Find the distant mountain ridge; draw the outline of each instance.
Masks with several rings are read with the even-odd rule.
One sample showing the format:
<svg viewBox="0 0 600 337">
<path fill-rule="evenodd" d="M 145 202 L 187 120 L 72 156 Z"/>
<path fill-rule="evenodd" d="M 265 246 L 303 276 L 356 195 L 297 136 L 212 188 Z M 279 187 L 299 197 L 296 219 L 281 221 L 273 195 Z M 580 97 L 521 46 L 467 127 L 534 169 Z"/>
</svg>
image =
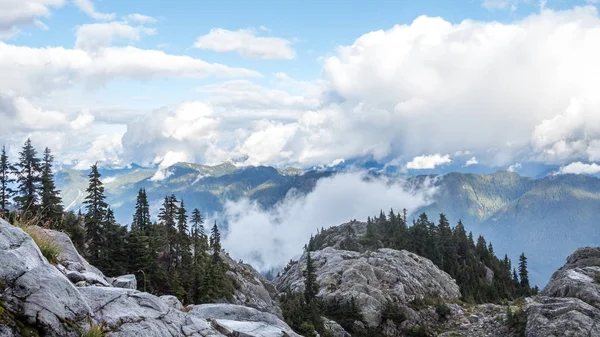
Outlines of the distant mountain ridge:
<svg viewBox="0 0 600 337">
<path fill-rule="evenodd" d="M 523 251 L 530 259 L 532 280 L 542 286 L 546 283 L 552 272 L 564 263 L 564 258 L 577 247 L 586 246 L 597 246 L 600 242 L 600 178 L 584 175 L 554 175 L 537 179 L 519 176 L 516 172 L 499 171 L 492 174 L 486 175 L 451 173 L 440 178 L 435 183 L 438 189 L 433 203 L 416 212 L 426 212 L 431 218 L 436 219 L 439 213 L 445 213 L 452 222 L 462 220 L 468 230 L 482 234 L 492 242 L 497 252 L 502 253 L 507 252 L 514 262 L 518 254 Z"/>
<path fill-rule="evenodd" d="M 547 282 L 552 271 L 564 263 L 564 257 L 578 247 L 600 245 L 600 179 L 583 175 L 553 175 L 540 178 L 524 177 L 510 171 L 498 171 L 490 174 L 459 173 L 454 172 L 443 175 L 424 175 L 408 177 L 405 183 L 415 189 L 432 182 L 438 188 L 432 203 L 418 210 L 410 210 L 414 216 L 422 212 L 427 213 L 431 219 L 436 220 L 440 213 L 445 213 L 452 223 L 462 220 L 467 230 L 471 230 L 475 235 L 482 234 L 491 241 L 499 254 L 508 253 L 513 262 L 523 250 L 530 259 L 532 280 L 542 286 Z M 164 196 L 173 193 L 185 201 L 188 210 L 197 207 L 205 214 L 221 213 L 225 200 L 238 200 L 245 197 L 268 209 L 283 199 L 292 188 L 302 194 L 311 192 L 319 179 L 332 176 L 340 171 L 323 170 L 279 169 L 266 166 L 239 167 L 230 162 L 213 166 L 185 163 L 178 163 L 166 169 L 165 180 L 152 180 L 158 168 L 147 168 L 136 166 L 116 170 L 102 169 L 108 203 L 113 207 L 118 221 L 123 224 L 129 224 L 139 188 L 146 188 L 153 214 L 157 214 Z M 56 173 L 57 186 L 61 189 L 64 203 L 70 210 L 77 210 L 86 194 L 88 172 L 65 169 Z"/>
</svg>

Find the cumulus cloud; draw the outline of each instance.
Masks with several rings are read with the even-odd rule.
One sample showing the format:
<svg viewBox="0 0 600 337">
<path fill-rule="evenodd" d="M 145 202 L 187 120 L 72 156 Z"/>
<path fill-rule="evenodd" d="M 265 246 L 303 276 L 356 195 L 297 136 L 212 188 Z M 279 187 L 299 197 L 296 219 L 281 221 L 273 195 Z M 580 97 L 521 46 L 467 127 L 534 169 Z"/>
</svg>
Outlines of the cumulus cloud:
<svg viewBox="0 0 600 337">
<path fill-rule="evenodd" d="M 69 88 L 79 83 L 89 85 L 101 84 L 113 79 L 123 79 L 148 80 L 158 78 L 188 78 L 199 79 L 211 76 L 222 77 L 252 77 L 261 76 L 257 72 L 242 68 L 234 68 L 221 64 L 208 62 L 187 56 L 168 54 L 162 51 L 141 49 L 130 46 L 124 47 L 107 47 L 97 53 L 92 53 L 79 49 L 67 49 L 60 47 L 37 48 L 12 45 L 0 42 L 0 74 L 0 87 L 9 89 L 20 94 L 31 95 L 46 93 L 60 89 Z"/>
<path fill-rule="evenodd" d="M 169 177 L 172 173 L 167 169 L 171 166 L 177 163 L 182 162 L 190 162 L 194 160 L 185 152 L 169 151 L 162 157 L 160 156 L 154 159 L 155 163 L 159 163 L 159 167 L 155 173 L 150 179 L 152 181 L 161 181 Z"/>
<path fill-rule="evenodd" d="M 94 3 L 90 0 L 73 0 L 74 4 L 83 12 L 95 20 L 106 21 L 112 20 L 116 17 L 115 13 L 103 13 L 96 11 Z"/>
<path fill-rule="evenodd" d="M 202 155 L 212 147 L 215 147 L 221 136 L 217 131 L 221 121 L 214 113 L 213 107 L 203 102 L 185 102 L 175 107 L 159 109 L 143 116 L 128 124 L 127 131 L 123 137 L 123 144 L 126 157 L 137 163 L 146 165 L 162 163 L 166 159 L 175 158 L 190 161 L 197 159 L 194 154 Z M 165 168 L 173 164 L 172 160 L 160 165 Z"/>
<path fill-rule="evenodd" d="M 443 156 L 439 154 L 432 155 L 425 155 L 416 157 L 411 161 L 406 164 L 406 169 L 433 169 L 438 166 L 446 164 L 452 162 L 449 155 L 445 155 Z"/>
<path fill-rule="evenodd" d="M 295 52 L 291 47 L 291 42 L 285 39 L 276 37 L 258 37 L 253 29 L 242 29 L 235 31 L 220 28 L 210 29 L 208 34 L 198 37 L 194 43 L 194 47 L 217 52 L 229 52 L 234 51 L 243 57 L 255 59 L 293 59 L 295 56 Z"/>
<path fill-rule="evenodd" d="M 588 164 L 580 162 L 574 162 L 560 168 L 557 174 L 587 174 L 592 175 L 600 173 L 600 165 L 593 163 Z"/>
<path fill-rule="evenodd" d="M 507 171 L 511 172 L 515 172 L 519 169 L 522 168 L 522 164 L 520 163 L 515 163 L 517 164 L 510 165 L 507 169 Z"/>
<path fill-rule="evenodd" d="M 473 165 L 475 165 L 479 163 L 477 159 L 475 158 L 477 157 L 472 157 L 472 158 L 466 161 L 465 166 L 467 167 Z"/>
<path fill-rule="evenodd" d="M 223 239 L 223 245 L 232 257 L 248 262 L 261 271 L 267 271 L 284 266 L 291 258 L 295 258 L 309 238 L 318 229 L 340 224 L 355 219 L 364 221 L 366 217 L 378 214 L 381 209 L 388 210 L 393 207 L 397 212 L 403 208 L 414 210 L 428 203 L 435 190 L 430 186 L 418 191 L 406 191 L 400 183 L 378 178 L 367 178 L 363 173 L 346 173 L 319 180 L 313 192 L 305 196 L 297 196 L 292 192 L 278 205 L 268 211 L 263 210 L 257 205 L 245 199 L 235 202 L 226 202 L 222 220 L 228 223 L 228 230 Z M 370 198 L 364 198 L 367 193 Z"/>
<path fill-rule="evenodd" d="M 95 117 L 91 114 L 90 114 L 89 110 L 87 110 L 78 115 L 77 117 L 74 121 L 70 122 L 70 126 L 74 129 L 77 130 L 82 130 L 87 128 L 92 124 L 95 119 Z"/>
<path fill-rule="evenodd" d="M 450 153 L 462 148 L 468 148 L 477 154 L 478 161 L 495 166 L 506 165 L 533 145 L 539 151 L 554 146 L 560 146 L 563 139 L 555 137 L 539 144 L 534 129 L 544 121 L 565 113 L 574 98 L 600 91 L 600 68 L 597 64 L 600 54 L 600 22 L 596 8 L 590 6 L 564 11 L 546 10 L 510 24 L 466 20 L 455 25 L 443 19 L 421 16 L 408 25 L 398 25 L 387 31 L 376 31 L 361 36 L 352 45 L 340 47 L 335 55 L 325 59 L 324 75 L 335 92 L 349 102 L 356 102 L 372 109 L 382 109 L 388 113 L 389 123 L 395 125 L 393 132 L 401 136 L 392 139 L 397 151 L 413 157 L 417 152 Z M 387 141 L 389 131 L 382 127 L 374 141 Z M 600 128 L 598 123 L 589 123 L 588 138 L 595 139 L 591 129 Z M 585 151 L 572 151 L 575 156 L 584 157 Z M 362 129 L 375 128 L 368 122 L 362 124 Z M 353 114 L 347 113 L 342 117 L 351 118 Z"/>
<path fill-rule="evenodd" d="M 122 147 L 121 138 L 123 133 L 115 132 L 116 133 L 102 134 L 93 140 L 91 146 L 89 146 L 85 152 L 77 156 L 76 161 L 75 169 L 82 170 L 86 170 L 96 163 L 108 163 L 114 165 L 123 165 Z"/>
<path fill-rule="evenodd" d="M 155 29 L 142 26 L 132 26 L 124 22 L 111 22 L 107 23 L 103 23 L 85 24 L 79 27 L 76 32 L 76 37 L 75 48 L 93 52 L 111 45 L 115 40 L 120 39 L 127 41 L 138 41 L 142 35 L 153 35 L 157 32 Z"/>
<path fill-rule="evenodd" d="M 0 39 L 14 37 L 19 31 L 19 27 L 36 25 L 42 28 L 46 26 L 39 20 L 41 18 L 50 16 L 52 9 L 64 6 L 65 0 L 4 0 L 0 2 Z"/>
<path fill-rule="evenodd" d="M 68 125 L 68 120 L 66 115 L 60 111 L 46 110 L 34 104 L 24 97 L 15 94 L 4 90 L 0 90 L 0 116 L 2 121 L 0 124 L 0 136 L 6 136 L 13 133 L 28 131 L 56 130 Z"/>
</svg>

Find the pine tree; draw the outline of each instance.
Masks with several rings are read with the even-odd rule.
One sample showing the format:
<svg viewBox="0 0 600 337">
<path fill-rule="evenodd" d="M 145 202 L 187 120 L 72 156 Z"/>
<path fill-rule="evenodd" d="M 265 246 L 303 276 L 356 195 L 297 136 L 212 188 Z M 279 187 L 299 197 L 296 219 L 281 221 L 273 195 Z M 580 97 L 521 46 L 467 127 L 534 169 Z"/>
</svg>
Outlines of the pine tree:
<svg viewBox="0 0 600 337">
<path fill-rule="evenodd" d="M 132 227 L 127 236 L 127 245 L 126 249 L 127 259 L 127 269 L 129 273 L 134 273 L 137 280 L 144 280 L 138 283 L 138 287 L 140 290 L 147 291 L 148 282 L 147 277 L 152 258 L 150 247 L 149 237 L 144 234 L 138 227 Z"/>
<path fill-rule="evenodd" d="M 150 227 L 151 223 L 149 209 L 149 204 L 147 198 L 146 192 L 144 188 L 140 188 L 136 201 L 135 212 L 132 223 L 132 227 L 138 228 L 144 235 L 149 236 L 150 234 Z"/>
<path fill-rule="evenodd" d="M 11 188 L 10 185 L 15 182 L 14 178 L 13 178 L 11 173 L 15 171 L 15 168 L 10 163 L 7 155 L 5 146 L 3 146 L 0 155 L 0 218 L 8 214 L 8 207 L 10 203 L 10 200 L 15 193 Z"/>
<path fill-rule="evenodd" d="M 86 206 L 85 221 L 86 235 L 88 243 L 88 250 L 89 262 L 95 265 L 103 263 L 103 253 L 105 238 L 105 226 L 104 224 L 107 211 L 108 205 L 105 201 L 104 189 L 103 184 L 99 177 L 101 177 L 96 164 L 91 166 L 91 170 L 88 176 L 89 185 L 86 191 L 88 194 L 83 202 Z"/>
<path fill-rule="evenodd" d="M 52 169 L 54 157 L 51 153 L 50 149 L 46 147 L 44 151 L 43 161 L 41 167 L 42 171 L 41 182 L 41 213 L 43 221 L 48 221 L 55 226 L 57 225 L 62 218 L 63 212 L 62 200 L 60 196 L 60 192 L 56 189 L 54 181 L 54 174 Z"/>
<path fill-rule="evenodd" d="M 163 251 L 163 258 L 166 263 L 166 269 L 170 273 L 176 264 L 176 260 L 177 256 L 176 252 L 177 240 L 176 219 L 177 215 L 177 203 L 178 201 L 174 194 L 170 196 L 166 196 L 164 200 L 158 216 L 161 225 L 163 229 L 163 240 L 164 244 Z"/>
<path fill-rule="evenodd" d="M 305 290 L 304 294 L 306 303 L 309 305 L 315 300 L 317 295 L 319 291 L 319 286 L 317 282 L 316 275 L 316 271 L 312 259 L 311 255 L 309 250 L 307 250 L 306 255 L 306 269 L 304 272 L 304 276 Z"/>
<path fill-rule="evenodd" d="M 522 253 L 519 258 L 519 273 L 520 285 L 523 290 L 523 291 L 528 292 L 530 291 L 530 286 L 528 276 L 527 263 L 527 259 L 524 253 Z"/>
<path fill-rule="evenodd" d="M 117 276 L 122 274 L 125 272 L 126 258 L 126 240 L 127 232 L 126 228 L 118 224 L 115 219 L 113 210 L 108 207 L 103 223 L 105 238 L 104 245 L 102 248 L 102 258 L 101 265 L 104 267 L 100 268 L 109 276 Z"/>
<path fill-rule="evenodd" d="M 15 165 L 17 177 L 16 181 L 18 186 L 17 191 L 17 195 L 14 199 L 19 209 L 26 217 L 36 215 L 38 210 L 38 202 L 39 198 L 38 194 L 41 180 L 41 171 L 40 160 L 37 156 L 37 152 L 33 146 L 30 139 L 27 139 L 19 155 L 19 160 Z"/>
<path fill-rule="evenodd" d="M 180 269 L 179 274 L 182 286 L 184 303 L 190 303 L 193 299 L 193 291 L 192 289 L 194 281 L 193 259 L 191 252 L 190 237 L 188 233 L 187 216 L 183 200 L 182 199 L 178 212 L 178 246 L 180 258 Z"/>
<path fill-rule="evenodd" d="M 193 264 L 192 298 L 193 303 L 201 303 L 202 299 L 202 281 L 205 267 L 207 243 L 204 231 L 203 223 L 204 223 L 201 213 L 196 207 L 192 212 L 191 222 L 192 224 L 192 237 L 194 257 Z"/>
</svg>

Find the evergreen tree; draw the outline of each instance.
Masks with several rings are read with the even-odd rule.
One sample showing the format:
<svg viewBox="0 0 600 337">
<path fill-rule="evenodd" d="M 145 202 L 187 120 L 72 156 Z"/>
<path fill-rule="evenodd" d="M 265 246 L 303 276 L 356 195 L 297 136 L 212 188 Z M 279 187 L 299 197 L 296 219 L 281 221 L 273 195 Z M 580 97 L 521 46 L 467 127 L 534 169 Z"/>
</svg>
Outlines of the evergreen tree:
<svg viewBox="0 0 600 337">
<path fill-rule="evenodd" d="M 15 169 L 10 163 L 7 155 L 5 146 L 3 146 L 0 155 L 0 218 L 8 214 L 8 207 L 10 203 L 10 200 L 15 193 L 11 188 L 10 185 L 15 182 L 15 181 L 11 174 Z"/>
<path fill-rule="evenodd" d="M 170 196 L 166 196 L 164 200 L 158 216 L 159 222 L 163 229 L 163 241 L 164 245 L 162 249 L 163 251 L 163 258 L 166 264 L 166 270 L 170 273 L 175 266 L 177 257 L 176 252 L 177 239 L 176 220 L 178 207 L 177 206 L 177 199 L 174 194 Z"/>
<path fill-rule="evenodd" d="M 307 250 L 306 255 L 306 268 L 304 272 L 304 276 L 305 290 L 304 294 L 306 303 L 309 305 L 315 300 L 317 295 L 319 291 L 319 286 L 317 282 L 316 275 L 316 271 L 312 260 L 311 255 L 309 250 Z"/>
<path fill-rule="evenodd" d="M 136 201 L 135 212 L 132 223 L 132 228 L 134 227 L 140 230 L 144 235 L 149 236 L 150 234 L 150 227 L 151 223 L 149 209 L 149 204 L 147 198 L 146 192 L 144 188 L 140 188 Z"/>
<path fill-rule="evenodd" d="M 62 220 L 63 212 L 62 200 L 60 196 L 60 192 L 56 189 L 54 181 L 54 174 L 52 169 L 54 157 L 51 153 L 50 149 L 45 147 L 43 159 L 41 166 L 42 171 L 41 182 L 41 215 L 43 220 L 49 222 L 55 226 Z"/>
<path fill-rule="evenodd" d="M 527 259 L 524 253 L 522 253 L 519 258 L 519 273 L 520 285 L 523 290 L 523 291 L 528 292 L 530 291 L 530 286 L 528 276 L 527 263 Z"/>
<path fill-rule="evenodd" d="M 94 265 L 100 265 L 104 263 L 103 258 L 103 252 L 105 240 L 105 221 L 108 205 L 105 201 L 104 189 L 103 184 L 99 177 L 101 177 L 96 164 L 91 166 L 91 170 L 88 176 L 89 185 L 86 191 L 88 193 L 83 203 L 86 209 L 85 218 L 86 237 L 88 242 L 88 252 L 89 262 Z"/>
<path fill-rule="evenodd" d="M 15 165 L 17 177 L 17 195 L 14 199 L 19 209 L 25 217 L 37 215 L 38 207 L 38 202 L 39 198 L 38 193 L 40 188 L 41 176 L 41 169 L 40 160 L 37 156 L 37 152 L 33 146 L 30 139 L 27 139 L 19 155 L 19 160 Z"/>
<path fill-rule="evenodd" d="M 192 212 L 191 222 L 192 224 L 192 242 L 194 255 L 192 273 L 193 271 L 192 290 L 192 297 L 193 303 L 200 303 L 202 300 L 202 282 L 206 258 L 207 241 L 204 233 L 204 229 L 203 225 L 204 221 L 201 213 L 196 207 Z"/>
<path fill-rule="evenodd" d="M 149 239 L 149 237 L 137 227 L 132 227 L 130 231 L 127 235 L 127 245 L 126 249 L 127 259 L 127 269 L 129 273 L 135 274 L 137 280 L 143 280 L 143 282 L 138 282 L 138 287 L 140 290 L 147 291 L 149 270 L 151 264 L 152 256 Z"/>
<path fill-rule="evenodd" d="M 116 222 L 112 209 L 108 208 L 107 209 L 103 223 L 105 235 L 105 240 L 102 249 L 102 255 L 101 268 L 108 276 L 117 276 L 122 274 L 125 272 L 126 258 L 126 243 L 127 229 Z"/>
</svg>

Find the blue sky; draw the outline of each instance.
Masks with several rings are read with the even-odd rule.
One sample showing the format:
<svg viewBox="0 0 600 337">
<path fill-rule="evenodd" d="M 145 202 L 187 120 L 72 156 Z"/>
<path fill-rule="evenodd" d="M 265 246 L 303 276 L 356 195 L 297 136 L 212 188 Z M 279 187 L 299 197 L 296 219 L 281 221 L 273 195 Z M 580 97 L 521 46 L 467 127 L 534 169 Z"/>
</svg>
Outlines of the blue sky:
<svg viewBox="0 0 600 337">
<path fill-rule="evenodd" d="M 0 115 L 8 121 L 0 130 L 0 140 L 14 157 L 22 141 L 30 136 L 39 147 L 50 146 L 61 162 L 84 168 L 96 160 L 119 166 L 133 162 L 164 167 L 181 160 L 212 164 L 235 159 L 249 165 L 261 164 L 309 167 L 365 157 L 409 170 L 426 170 L 446 165 L 465 168 L 476 164 L 494 168 L 518 168 L 527 163 L 559 166 L 578 173 L 600 171 L 600 131 L 589 126 L 598 103 L 589 93 L 598 92 L 598 81 L 591 80 L 597 67 L 599 21 L 596 1 L 531 0 L 397 1 L 234 1 L 0 0 L 0 10 L 7 14 L 0 17 L 0 46 L 7 57 L 0 59 L 4 80 L 0 80 Z"/>
</svg>

